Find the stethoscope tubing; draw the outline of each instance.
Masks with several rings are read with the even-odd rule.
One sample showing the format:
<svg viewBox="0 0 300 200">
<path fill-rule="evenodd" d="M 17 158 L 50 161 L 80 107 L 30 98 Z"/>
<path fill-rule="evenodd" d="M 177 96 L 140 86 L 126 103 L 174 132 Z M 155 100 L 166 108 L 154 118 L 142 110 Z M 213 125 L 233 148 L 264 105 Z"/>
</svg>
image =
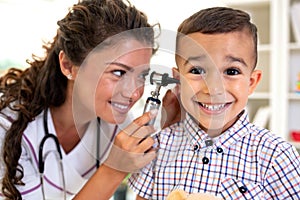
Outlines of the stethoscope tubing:
<svg viewBox="0 0 300 200">
<path fill-rule="evenodd" d="M 62 181 L 62 186 L 63 190 L 64 200 L 66 200 L 66 187 L 64 173 L 63 165 L 62 160 L 62 154 L 60 146 L 58 139 L 54 134 L 50 133 L 49 134 L 48 125 L 48 121 L 47 123 L 48 117 L 47 118 L 48 113 L 48 109 L 45 109 L 44 112 L 43 120 L 44 130 L 44 134 L 45 134 L 40 143 L 39 148 L 38 167 L 39 168 L 40 180 L 42 190 L 43 200 L 45 200 L 46 199 L 45 194 L 44 184 L 43 178 L 44 180 L 45 161 L 47 157 L 49 154 L 49 152 L 44 155 L 46 156 L 43 156 L 43 152 L 44 146 L 46 142 L 48 139 L 52 139 L 54 141 L 56 148 L 56 153 L 54 150 L 54 155 L 56 155 L 57 160 L 58 160 L 61 173 Z"/>
<path fill-rule="evenodd" d="M 55 154 L 60 166 L 60 169 L 62 178 L 62 182 L 63 186 L 62 185 L 64 196 L 64 200 L 66 200 L 66 192 L 67 194 L 66 187 L 64 173 L 63 167 L 63 163 L 62 158 L 63 160 L 62 152 L 61 150 L 59 141 L 55 134 L 49 133 L 48 124 L 48 109 L 45 109 L 43 118 L 44 134 L 45 134 L 41 141 L 39 145 L 38 166 L 40 177 L 40 181 L 42 189 L 43 199 L 44 200 L 45 200 L 45 190 L 43 184 L 45 165 L 45 161 L 49 153 L 46 153 L 43 157 L 43 151 L 45 144 L 47 140 L 51 139 L 54 141 L 56 148 L 56 153 L 55 151 L 51 151 Z M 100 139 L 101 121 L 99 117 L 97 119 L 97 135 L 96 140 L 97 138 L 96 157 L 96 168 L 99 168 L 101 161 L 104 157 L 110 148 L 111 143 L 112 144 L 115 137 L 117 133 L 118 127 L 117 125 L 115 126 L 114 131 L 110 139 L 110 143 L 108 143 L 103 153 L 100 153 Z"/>
<path fill-rule="evenodd" d="M 58 139 L 57 138 L 55 135 L 48 132 L 44 132 L 46 133 L 44 137 L 43 137 L 41 142 L 39 146 L 39 164 L 38 162 L 39 167 L 39 171 L 42 175 L 44 173 L 45 161 L 45 159 L 43 157 L 43 151 L 44 145 L 48 138 L 49 139 L 53 139 L 56 146 L 56 149 L 60 160 L 62 160 L 62 155 Z"/>
</svg>

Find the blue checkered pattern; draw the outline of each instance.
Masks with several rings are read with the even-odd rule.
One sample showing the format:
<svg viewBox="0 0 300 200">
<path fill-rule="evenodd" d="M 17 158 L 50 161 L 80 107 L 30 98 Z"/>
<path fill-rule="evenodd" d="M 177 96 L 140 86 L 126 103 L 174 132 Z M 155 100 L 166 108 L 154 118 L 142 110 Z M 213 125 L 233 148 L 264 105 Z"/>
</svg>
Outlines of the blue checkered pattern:
<svg viewBox="0 0 300 200">
<path fill-rule="evenodd" d="M 188 114 L 184 121 L 173 125 L 166 129 L 162 130 L 156 139 L 159 145 L 158 158 L 146 167 L 138 174 L 133 174 L 129 180 L 129 185 L 138 195 L 147 199 L 156 199 L 161 200 L 165 199 L 170 192 L 175 189 L 182 189 L 189 193 L 195 193 L 204 192 L 213 194 L 218 197 L 225 199 L 256 199 L 260 200 L 265 199 L 300 199 L 300 156 L 294 147 L 269 131 L 249 123 L 248 114 L 244 112 L 236 123 L 219 137 L 212 140 L 206 133 L 202 131 L 194 120 Z"/>
</svg>

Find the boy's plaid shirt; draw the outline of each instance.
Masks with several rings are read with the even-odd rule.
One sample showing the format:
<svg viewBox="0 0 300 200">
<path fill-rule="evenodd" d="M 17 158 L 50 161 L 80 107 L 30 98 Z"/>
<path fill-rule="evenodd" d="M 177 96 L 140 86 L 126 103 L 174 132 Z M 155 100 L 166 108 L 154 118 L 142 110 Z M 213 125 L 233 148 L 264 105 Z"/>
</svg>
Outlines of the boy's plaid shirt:
<svg viewBox="0 0 300 200">
<path fill-rule="evenodd" d="M 220 136 L 214 140 L 210 139 L 207 134 L 202 131 L 192 117 L 187 115 L 185 120 L 161 131 L 161 133 L 156 138 L 159 148 L 157 159 L 147 166 L 138 174 L 133 174 L 129 181 L 129 185 L 138 195 L 147 199 L 165 199 L 170 192 L 175 189 L 182 189 L 189 193 L 208 192 L 225 199 L 300 199 L 300 156 L 294 147 L 279 137 L 271 133 L 267 130 L 256 126 L 250 123 L 246 112 L 243 112 L 237 122 Z"/>
</svg>

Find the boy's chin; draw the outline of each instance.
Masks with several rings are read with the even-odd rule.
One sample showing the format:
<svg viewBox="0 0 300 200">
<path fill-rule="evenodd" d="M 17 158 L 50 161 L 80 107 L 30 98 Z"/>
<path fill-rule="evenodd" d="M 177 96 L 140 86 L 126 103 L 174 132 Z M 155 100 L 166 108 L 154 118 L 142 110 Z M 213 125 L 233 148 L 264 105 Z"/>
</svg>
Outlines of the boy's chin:
<svg viewBox="0 0 300 200">
<path fill-rule="evenodd" d="M 206 132 L 209 136 L 213 138 L 214 137 L 216 137 L 222 134 L 223 132 L 223 130 L 221 126 L 220 128 L 208 129 L 207 128 Z"/>
<path fill-rule="evenodd" d="M 215 137 L 221 134 L 222 134 L 222 133 L 224 129 L 224 125 L 222 120 L 222 122 L 218 121 L 216 122 L 215 122 L 208 124 L 209 123 L 205 124 L 200 124 L 200 126 L 206 133 L 212 137 Z"/>
</svg>

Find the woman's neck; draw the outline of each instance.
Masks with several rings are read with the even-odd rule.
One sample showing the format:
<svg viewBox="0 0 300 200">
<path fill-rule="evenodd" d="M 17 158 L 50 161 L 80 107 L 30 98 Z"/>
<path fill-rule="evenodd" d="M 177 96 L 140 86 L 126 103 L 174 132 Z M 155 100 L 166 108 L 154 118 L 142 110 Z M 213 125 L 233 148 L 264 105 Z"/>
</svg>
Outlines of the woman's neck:
<svg viewBox="0 0 300 200">
<path fill-rule="evenodd" d="M 73 150 L 80 141 L 84 134 L 87 127 L 87 124 L 83 125 L 75 124 L 72 111 L 72 104 L 65 104 L 59 107 L 54 107 L 50 108 L 50 110 L 54 126 L 59 142 L 63 148 L 66 154 Z"/>
</svg>

